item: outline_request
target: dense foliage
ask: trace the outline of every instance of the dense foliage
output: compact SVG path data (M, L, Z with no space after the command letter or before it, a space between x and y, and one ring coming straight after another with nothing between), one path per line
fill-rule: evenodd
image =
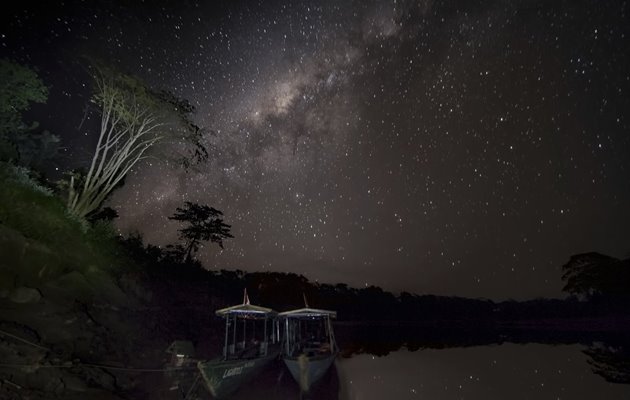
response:
M127 263L111 227L103 223L90 225L69 215L62 201L48 188L42 186L30 177L28 170L0 162L0 249L2 256L0 260L1 282L13 285L24 284L32 287L71 271L84 271L93 267L110 271L119 270Z
M26 128L22 118L22 113L30 108L31 103L45 103L48 96L48 90L34 70L9 60L5 59L0 59L0 100L0 137L10 134L22 131Z
M29 110L33 103L46 103L48 96L48 89L43 83L36 71L30 68L5 59L0 59L0 161L10 162L14 164L42 170L46 162L50 162L57 154L60 140L58 136L40 128L37 122L28 123L23 120L23 113Z

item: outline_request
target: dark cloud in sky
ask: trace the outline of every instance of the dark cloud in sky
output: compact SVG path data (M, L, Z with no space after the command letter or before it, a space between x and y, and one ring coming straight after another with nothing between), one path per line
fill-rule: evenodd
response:
M523 298L561 295L560 267L572 254L594 250L622 257L630 250L630 137L628 116L630 85L628 6L626 2L466 1L316 1L240 2L147 2L130 6L75 1L47 9L26 6L7 15L2 30L2 54L37 67L52 88L51 100L39 117L62 135L69 148L65 163L74 167L86 161L96 134L88 122L78 129L90 85L75 56L85 53L104 58L158 86L168 88L196 104L198 123L209 128L205 140L212 158L207 165L187 173L153 159L134 171L110 202L120 212L120 231L140 230L148 242L163 244L177 240L177 224L167 219L185 200L208 204L222 210L235 235L223 252L211 245L201 250L200 257L210 268L291 271L325 282L347 282L356 286L375 284L390 290L497 298Z

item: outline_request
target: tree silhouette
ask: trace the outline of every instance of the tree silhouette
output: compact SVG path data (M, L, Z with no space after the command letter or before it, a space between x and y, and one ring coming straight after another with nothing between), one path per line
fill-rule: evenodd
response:
M223 249L223 239L234 237L230 234L231 225L225 224L222 218L222 212L206 205L201 205L190 202L186 202L183 208L177 207L174 215L168 218L174 220L186 222L190 225L179 230L180 234L180 240L186 242L181 251L185 261L190 261L192 255L198 251L201 241L209 241L217 244Z
M563 290L571 294L582 296L590 298L596 295L628 295L630 287L630 259L622 260L595 252L573 255L567 264L563 265L563 279L566 283Z

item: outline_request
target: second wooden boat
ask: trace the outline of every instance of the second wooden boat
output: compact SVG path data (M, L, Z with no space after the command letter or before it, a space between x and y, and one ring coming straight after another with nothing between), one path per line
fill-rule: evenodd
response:
M283 361L304 392L308 391L312 385L322 378L334 361L338 353L338 349L332 327L331 319L336 317L336 311L316 309L306 307L277 314L282 321L284 334L282 353Z

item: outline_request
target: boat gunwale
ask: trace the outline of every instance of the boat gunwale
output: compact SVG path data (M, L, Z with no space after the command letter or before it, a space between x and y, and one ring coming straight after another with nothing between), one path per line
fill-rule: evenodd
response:
M294 356L289 356L283 355L282 358L284 360L299 362L299 358L303 356L304 356L310 361L316 361L325 360L332 357L336 357L339 353L339 351L334 351L336 352L330 352L312 355L310 356L305 353L301 353L300 355Z

